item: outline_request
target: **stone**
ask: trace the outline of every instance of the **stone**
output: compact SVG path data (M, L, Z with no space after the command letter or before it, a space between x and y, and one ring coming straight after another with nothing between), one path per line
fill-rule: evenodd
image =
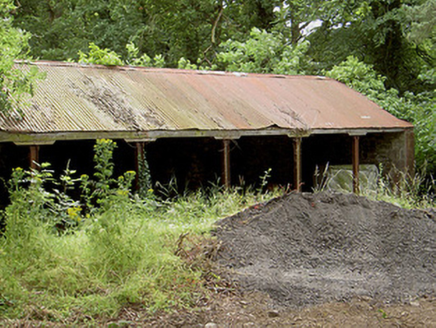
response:
M280 316L278 311L276 310L270 310L272 311L268 311L268 317L272 318L277 317L279 317Z
M203 327L208 328L218 328L218 325L216 323L210 322L208 323Z

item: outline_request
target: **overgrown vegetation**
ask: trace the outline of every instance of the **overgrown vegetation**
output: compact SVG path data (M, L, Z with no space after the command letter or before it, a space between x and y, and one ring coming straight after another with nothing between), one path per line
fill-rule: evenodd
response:
M83 175L75 179L75 172L67 169L57 182L48 164L42 164L40 170L27 171L20 168L14 170L9 186L11 203L5 210L6 230L0 240L0 317L11 319L24 318L31 320L81 325L94 324L115 316L123 307L134 306L150 312L192 306L205 291L203 286L205 273L200 267L182 259L181 242L180 236L207 234L215 221L240 210L245 207L274 196L256 191L245 191L244 196L237 189L225 190L213 185L208 191L198 191L178 196L173 199L158 199L149 188L144 198L130 192L134 175L130 171L115 180L113 176L112 152L116 144L110 140L99 140L95 147L95 179ZM80 199L73 199L71 191L81 189Z

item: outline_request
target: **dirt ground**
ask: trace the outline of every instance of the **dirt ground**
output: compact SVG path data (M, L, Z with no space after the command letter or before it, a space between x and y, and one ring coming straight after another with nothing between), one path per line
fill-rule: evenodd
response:
M180 310L175 313L159 313L151 317L139 309L129 308L124 310L118 319L102 324L111 327L204 327L210 328L225 327L436 327L436 210L406 210L384 202L375 202L355 195L292 193L266 203L256 205L242 212L218 222L214 234L214 249L218 245L212 271L221 278L210 283L211 296L199 299L194 309ZM25 327L39 326L28 321L14 326Z
M145 320L140 324L136 325L132 324L136 321L133 316L129 326L146 327L199 327L219 328L226 327L354 327L436 327L436 301L426 300L415 301L411 304L403 304L389 305L367 300L353 300L349 302L328 303L320 305L305 307L298 309L289 308L273 309L266 295L249 293L243 297L235 296L225 296L219 295L206 307L194 312L159 316L149 320Z

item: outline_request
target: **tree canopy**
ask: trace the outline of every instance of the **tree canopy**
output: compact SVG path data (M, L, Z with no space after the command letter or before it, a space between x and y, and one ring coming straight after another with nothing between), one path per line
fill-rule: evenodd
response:
M0 111L4 113L8 113L15 109L19 114L21 106L27 95L33 94L33 82L39 76L36 70L32 70L25 72L14 68L15 60L20 59L25 59L27 54L28 46L28 41L30 34L18 28L12 26L13 18L11 14L15 8L10 0L0 0Z

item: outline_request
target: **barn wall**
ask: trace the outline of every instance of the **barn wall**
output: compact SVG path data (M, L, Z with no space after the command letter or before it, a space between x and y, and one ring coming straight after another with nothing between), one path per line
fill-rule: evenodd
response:
M414 136L413 131L404 131L406 132L390 133L379 133L369 134L361 138L361 160L366 163L380 165L378 164L383 164L383 173L393 178L395 181L399 179L399 171L404 172L412 176L414 173Z

